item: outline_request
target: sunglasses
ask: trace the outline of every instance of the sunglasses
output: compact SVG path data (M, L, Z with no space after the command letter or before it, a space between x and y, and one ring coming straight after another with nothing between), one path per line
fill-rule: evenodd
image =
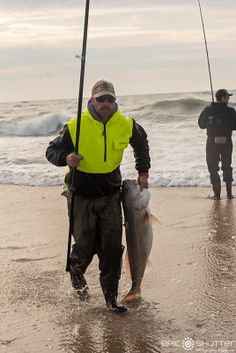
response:
M109 95L105 95L95 98L97 102L102 103L104 103L106 101L109 103L113 103L115 102L115 98Z

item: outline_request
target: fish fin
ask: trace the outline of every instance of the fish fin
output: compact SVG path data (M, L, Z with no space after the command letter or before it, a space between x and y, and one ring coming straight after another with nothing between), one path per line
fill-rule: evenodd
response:
M157 225L157 224L161 225L162 224L160 220L155 216L152 214L150 216L151 224L153 225Z
M130 303L140 301L142 297L141 296L141 289L139 292L135 293L131 292L131 291L126 294L122 299L122 302L127 303L125 304Z
M161 223L158 218L149 212L146 212L144 216L144 221L145 223L149 223L150 221L151 225L154 225L161 224Z
M127 250L125 256L126 271L127 276L130 281L131 279L131 275L130 264Z
M149 272L152 268L152 264L150 260L148 258L145 269L145 273Z

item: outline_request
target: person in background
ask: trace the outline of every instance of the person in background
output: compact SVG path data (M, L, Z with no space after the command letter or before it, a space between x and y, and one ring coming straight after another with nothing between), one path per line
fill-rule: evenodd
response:
M207 133L206 152L206 159L208 168L210 175L210 179L214 193L212 198L217 200L220 199L221 191L221 181L218 172L220 170L219 166L219 162L221 162L221 168L223 172L223 180L226 184L226 188L227 196L229 199L233 198L232 191L232 183L233 179L231 162L232 164L232 157L233 145L231 136L233 130L236 130L236 112L234 108L227 106L231 95L226 89L220 89L215 93L216 102L212 102L210 106L206 107L202 112L198 120L199 127L202 129L206 129Z
M148 188L148 173L150 165L149 147L145 130L131 118L123 116L119 111L113 84L105 80L100 80L93 85L91 97L88 102L87 108L81 117L78 154L74 154L76 133L76 118L69 121L57 137L49 143L46 153L47 160L57 166L69 166L70 170L65 179L69 189L71 185L71 169L75 166L75 188L74 221L73 235L75 243L73 244L70 261L70 272L72 284L79 295L85 295L88 289L84 274L95 253L99 257L100 282L107 306L112 311L119 314L127 311L126 307L117 302L118 286L121 270L122 253L124 248L122 244L122 223L120 190L121 184L121 177L120 166L125 148L130 144L133 148L140 189ZM68 197L68 208L70 208L70 197Z

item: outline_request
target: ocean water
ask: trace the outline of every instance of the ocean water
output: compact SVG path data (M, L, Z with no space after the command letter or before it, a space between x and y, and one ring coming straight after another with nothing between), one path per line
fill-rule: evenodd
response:
M199 114L204 107L208 105L211 99L209 92L196 92L192 93L179 93L127 96L118 98L119 107L122 113L133 118L144 127L148 135L152 161L152 167L150 173L150 186L154 187L161 186L210 186L209 177L205 160L205 147L206 135L205 130L200 130L197 123ZM63 184L63 177L65 173L65 168L52 166L45 158L45 151L49 142L57 135L63 125L72 117L76 116L77 99L66 99L63 100L27 101L8 103L0 103L0 146L1 150L0 161L0 184L38 185L42 186ZM136 178L137 173L135 169L132 149L130 146L125 152L121 167L123 178ZM229 105L236 108L236 99L233 95ZM233 153L233 166L236 166L236 157ZM84 108L88 100L84 99Z

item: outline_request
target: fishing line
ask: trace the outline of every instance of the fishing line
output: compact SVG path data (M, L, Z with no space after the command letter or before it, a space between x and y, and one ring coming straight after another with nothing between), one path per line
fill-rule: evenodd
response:
M209 78L210 82L210 86L212 98L212 102L214 102L214 98L213 87L212 78L210 62L208 48L206 36L204 21L203 16L200 0L198 0L199 7L201 20L203 33L205 45L207 59L208 67Z

